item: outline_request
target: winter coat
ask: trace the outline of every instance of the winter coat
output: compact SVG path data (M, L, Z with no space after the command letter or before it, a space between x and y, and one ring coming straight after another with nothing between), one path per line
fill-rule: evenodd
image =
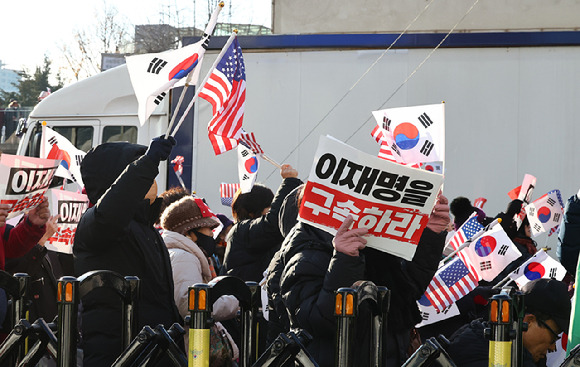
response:
M154 327L161 324L167 329L174 323L183 323L174 301L174 290L169 253L160 235L153 225L158 216L161 199L157 199L153 204L144 199L158 173L158 162L146 155L142 156L146 147L127 143L107 143L93 149L84 158L81 169L88 197L95 205L86 211L78 224L73 248L76 276L95 270L111 270L123 276L137 276L140 280L139 297L137 301L136 314L137 332L147 325ZM104 288L98 288L82 299L82 331L85 367L111 365L121 352L121 303L118 295Z
M484 329L490 325L480 320L475 320L470 323L463 326L454 333L450 339L450 345L445 349L455 364L462 367L489 367L489 340L484 337ZM535 367L536 365L531 354L523 347L523 367Z
M278 216L280 208L284 199L291 191L302 183L298 178L286 178L282 182L272 202L270 210L267 214L255 219L250 219L235 223L226 238L227 244L222 271L222 275L229 275L236 276L245 281L251 281L260 282L267 267L276 251L280 248L283 238L279 230Z
M32 224L26 215L19 224L14 227L7 225L0 227L0 270L4 270L6 258L17 258L23 256L37 244L44 234L46 230L46 226L44 225L40 227Z
M303 223L298 223L287 239L288 243L281 255L285 265L280 282L281 293L293 328L302 328L312 334L314 339L308 347L314 358L321 366L334 366L336 320L334 314L334 292L339 288L352 286L357 280L370 280L378 286L385 286L391 290L391 305L386 328L384 352L388 360L383 362L388 366L400 366L407 358L410 331L421 319L416 302L423 294L437 269L445 239L445 232L437 234L428 229L424 230L415 255L412 261L406 261L386 253L366 247L358 258L334 251L332 243L333 236L325 232ZM360 342L356 358L359 366L369 365L369 355L368 351L370 330L360 326L357 330L357 338ZM368 319L370 313L362 311L360 319Z
M59 278L66 275L70 276L74 275L72 259L72 255L49 250L38 244L22 257L13 259L8 259L6 263L6 271L12 274L17 273L25 273L30 276L29 283L25 298L30 304L29 312L30 312L29 318L32 322L39 318L43 318L47 322L51 322L57 315L57 282Z
M559 241L557 251L557 255L561 263L571 275L575 275L580 251L580 200L576 195L572 195L568 200L565 206L564 215L560 227L558 238Z
M208 260L204 253L191 239L176 232L165 230L162 236L169 251L172 268L175 287L175 292L174 297L180 313L182 317L189 315L188 304L188 291L189 287L197 283L208 283L212 278ZM212 315L214 319L219 321L235 317L240 304L235 297L225 295L214 301Z

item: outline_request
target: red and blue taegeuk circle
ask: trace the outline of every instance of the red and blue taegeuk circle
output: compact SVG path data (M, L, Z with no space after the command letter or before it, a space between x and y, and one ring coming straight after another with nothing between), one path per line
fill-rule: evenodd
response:
M492 253L496 247L497 243L496 239L494 237L490 236L483 236L477 240L474 248L477 255L481 257L485 257Z
M252 157L247 160L246 160L244 164L245 168L248 173L255 173L258 169L258 161L256 157Z
M551 211L548 207L544 206L540 208L537 213L537 216L540 221L540 222L545 223L549 221L551 217Z
M529 281L539 279L543 277L545 273L545 269L541 263L535 262L531 262L526 266L524 270L524 274Z
M394 130L393 135L396 143L399 148L403 150L409 150L414 148L418 144L420 137L419 131L415 125L405 122L398 125Z

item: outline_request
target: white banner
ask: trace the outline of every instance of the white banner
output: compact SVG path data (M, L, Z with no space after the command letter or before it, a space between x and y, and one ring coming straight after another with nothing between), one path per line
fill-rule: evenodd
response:
M428 220L443 182L443 176L423 170L410 168L369 155L333 138L322 136L320 140L308 181L305 186L303 199L299 214L300 220L333 234L349 214L354 218L354 228L361 227L368 228L367 246L390 253L408 260L412 260L417 245Z
M35 207L41 202L43 197L49 186L60 163L60 160L44 159L31 157L2 154L0 157L0 203L10 205L8 218L12 218Z
M78 223L81 217L88 207L89 201L86 195L58 189L50 189L47 193L51 215L59 215L57 222L58 227L57 231L45 244L46 248L52 250L65 253L72 253L72 247Z

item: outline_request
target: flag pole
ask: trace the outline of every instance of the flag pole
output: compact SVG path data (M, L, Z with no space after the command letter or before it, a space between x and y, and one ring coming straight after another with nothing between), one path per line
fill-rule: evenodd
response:
M276 167L280 169L282 168L282 166L274 160L265 154L261 154L262 158Z
M179 179L178 180L180 183L183 189L187 190L187 189L183 180L180 175L175 174L177 175L175 176Z
M492 222L484 228L482 229L464 243L451 253L445 258L441 261L444 264L454 256L460 251L469 246L469 245L480 237L487 231L493 228L496 224L501 223L501 218L497 218Z
M178 123L171 134L171 136L175 136L176 133L180 127L188 113L197 99L200 92L203 88L207 82L219 62L233 41L237 35L237 29L234 29L232 33L228 39L226 43L218 55L212 66L203 81L197 89L195 94L180 119Z
M511 272L503 279L494 286L493 285L492 289L497 289L501 287L509 281L512 274L514 274L519 268L519 267L515 269L515 270ZM546 249L543 248L539 250L542 251L547 252ZM535 258L537 253L532 256ZM539 254L539 251L538 252Z
M184 98L187 90L190 85L192 77L198 68L201 68L201 63L203 59L202 57L199 61L199 65L192 70L188 73L185 84L184 88L183 88L176 106L175 111L172 116L167 130L165 136L167 138L175 121ZM217 18L225 4L222 0L218 5L212 14L202 37L205 40L202 43L202 47L207 51L208 44L214 29L217 22ZM197 83L197 80L194 82Z

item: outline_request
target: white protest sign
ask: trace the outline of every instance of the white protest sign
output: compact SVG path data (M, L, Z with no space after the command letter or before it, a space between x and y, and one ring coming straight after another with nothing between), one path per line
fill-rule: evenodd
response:
M58 189L50 189L47 193L49 200L49 207L52 215L59 215L57 222L58 227L57 231L45 244L46 248L52 250L65 253L72 253L72 247L76 231L77 225L81 217L88 207L89 201L86 195Z
M381 159L358 150L333 138L322 136L320 140L308 181L305 186L303 198L299 213L299 220L333 234L349 214L354 218L354 228L361 227L368 228L367 246L410 260L412 259L423 230L427 223L443 181L442 175L408 167Z
M0 157L0 203L10 205L8 218L14 217L37 206L42 200L45 193L48 188L59 165L60 160L44 159L31 157L2 154Z

